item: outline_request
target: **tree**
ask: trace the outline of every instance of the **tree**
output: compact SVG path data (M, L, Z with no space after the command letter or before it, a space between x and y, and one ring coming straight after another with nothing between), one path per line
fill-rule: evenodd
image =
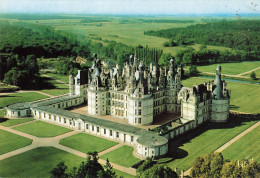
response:
M178 176L176 172L175 172L167 166L165 165L159 165L158 164L154 165L154 166L150 168L145 170L140 176L140 178L151 178L149 177L154 178L178 178Z
M108 159L106 161L106 165L104 167L104 171L98 171L97 176L97 177L104 178L115 178L117 177L114 171L113 172L113 168Z
M52 170L50 172L51 176L49 177L54 178L66 178L68 177L68 173L66 172L68 168L65 164L64 162L59 162L61 163L58 163L56 167Z
M165 53L167 54L163 54L160 58L158 64L162 66L167 66L168 65L171 58L173 58L173 56L169 53Z
M155 163L152 159L153 158L148 157L138 168L137 171L139 175L141 174L146 170L152 167Z
M254 71L250 74L250 78L253 80L256 80L256 75Z
M198 72L197 70L197 66L193 65L191 65L189 69L189 75L192 76L196 76Z

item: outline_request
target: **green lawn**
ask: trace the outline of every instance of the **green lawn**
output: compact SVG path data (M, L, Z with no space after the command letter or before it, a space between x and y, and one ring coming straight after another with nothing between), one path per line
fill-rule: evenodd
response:
M119 143L111 141L101 138L91 135L84 133L79 133L79 134L71 136L61 140L60 143L61 144L66 146L77 150L86 153L95 151L99 152L103 151L118 144Z
M78 167L81 162L85 160L85 159L64 151L58 149L53 147L40 147L42 148L37 148L18 155L9 158L4 160L0 161L0 173L1 177L50 177L50 176L49 172L61 161L65 161L65 163L71 170L74 166Z
M39 90L42 92L55 96L62 95L68 93L69 93L69 87L67 85L63 84L60 83L51 78L43 77L43 81L44 80L48 83L52 85L52 87L48 89Z
M33 135L39 137L53 137L69 132L73 130L66 128L62 127L52 124L41 121L35 121L37 122L28 123L28 124L16 127L14 127L14 129L19 131Z
M221 65L222 69L222 74L229 74L234 75L246 72L256 68L260 66L260 61L255 61L253 62L248 62L230 63L225 63L215 64L204 66L197 66L197 69L202 72L206 72L215 73L217 65Z
M260 162L260 141L259 143L260 137L260 126L259 126L253 130L245 135L234 143L229 147L222 152L225 159L231 159L229 160L239 159L241 160L245 158L251 159L252 158L258 162Z
M256 78L260 78L260 69L259 69L255 71L254 71L256 75ZM246 76L250 77L251 71L250 73L243 75Z
M249 113L259 113L260 111L260 100L256 98L258 98L260 94L260 85L248 84L244 83L230 82L227 81L227 88L232 90L231 91L230 108L232 110L244 112ZM210 79L207 79L192 77L190 78L182 81L182 84L186 87L192 87L193 84L201 84L201 83L206 81L210 81Z
M176 159L166 164L174 170L176 166L179 170L183 169L186 170L190 168L194 161L198 156L202 156L206 154L214 151L239 134L258 121L245 121L241 119L232 118L227 123L217 124L212 124L203 129L199 128L196 132L198 133L193 132L191 136L195 137L193 139L189 138L185 141L178 144L174 141L169 143L169 152L173 154L172 158L176 158ZM201 134L202 130L203 130L207 130ZM206 129L209 128L209 130Z
M8 127L19 124L31 121L34 119L32 118L27 118L13 119L0 118L0 125L7 127Z
M106 154L101 156L100 158L106 160L108 158L110 162L127 167L129 167L136 163L140 161L141 160L133 156L133 153L134 149L132 147L124 145L124 146L121 147Z
M0 130L0 148L0 155L8 152L13 151L22 147L24 147L31 144L32 142L33 141L29 139L12 133L2 130ZM2 165L1 167L0 165L0 172L1 172ZM1 177L4 176L0 173Z
M60 80L68 84L69 82L69 75L63 75L52 72L48 72L44 74L51 76L52 78Z
M25 93L20 93L12 94L2 95L0 98L0 108L3 107L4 107L11 104L22 102L29 102L42 99L48 98L49 97L35 92L27 92Z
M74 167L78 167L82 161L85 161L85 159L59 149L52 147L40 147L15 156L4 160L0 161L0 173L1 177L50 177L49 173L59 162L64 161L70 171ZM118 176L123 176L126 178L130 178L135 177L128 174L114 169L114 170Z

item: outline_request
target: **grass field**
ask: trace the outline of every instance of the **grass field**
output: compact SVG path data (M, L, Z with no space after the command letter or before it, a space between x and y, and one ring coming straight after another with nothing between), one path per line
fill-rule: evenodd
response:
M105 139L90 135L83 133L79 133L79 134L71 136L61 140L60 143L61 144L66 146L77 150L86 153L95 151L100 152L118 144L117 142L110 141Z
M65 163L71 170L73 166L79 166L80 163L85 160L85 159L66 152L55 148L53 147L40 147L42 148L37 148L7 159L0 161L0 173L1 177L50 177L50 176L49 172L61 161L65 161Z
M258 121L247 121L240 119L230 119L227 123L217 124L211 124L204 127L206 128L200 128L195 132L191 135L190 133L186 142L179 142L179 144L175 141L169 143L169 152L173 152L172 153L176 159L166 164L173 169L177 168L186 170L190 168L194 161L198 156L202 156L206 154L214 151L239 134ZM204 133L203 130L207 130ZM192 139L189 137L194 137Z
M222 69L222 74L226 74L235 75L249 71L256 68L260 66L260 61L255 61L253 62L249 62L231 63L225 63L215 64L204 66L197 66L197 69L202 72L206 72L215 73L217 65L221 65Z
M42 78L48 83L52 85L52 87L48 89L39 90L39 91L55 96L62 95L68 93L69 93L69 87L67 85L63 84L60 83L51 78L45 77Z
M13 119L0 118L0 125L7 127L13 126L19 124L31 121L34 119L32 118L27 118Z
M245 158L251 159L252 158L258 162L260 162L260 141L259 143L260 137L260 126L259 126L253 130L245 135L222 152L225 159L231 159L229 160L239 159L241 160Z
M70 171L74 167L78 167L82 161L85 161L85 159L64 151L58 149L53 147L40 147L42 148L37 148L7 159L0 161L0 173L1 177L50 177L49 173L59 162L64 161ZM135 177L128 174L114 169L118 177L123 176L126 178L130 178Z
M163 49L164 53L170 53L175 55L177 51L185 48L184 46L172 47L163 47L163 43L169 41L169 39L159 37L151 36L144 35L144 31L174 28L186 27L193 24L202 23L200 18L184 17L156 17L157 20L161 19L182 20L193 20L193 22L177 23L156 22L150 23L143 22L142 20L155 19L148 17L137 17L139 18L131 17L114 17L110 16L105 18L110 20L110 22L96 22L85 24L79 24L80 20L72 19L68 19L66 20L62 19L42 20L37 20L37 23L49 25L53 27L57 30L65 31L86 36L94 42L99 42L106 46L106 40L114 41L119 42L125 44L129 46L136 46L140 45L144 46L148 45L149 47L154 48ZM208 46L209 49L229 50L230 48L212 46ZM189 45L196 50L200 49L199 48L200 44ZM28 22L36 23L36 20L27 21Z
M69 82L69 76L66 76L58 74L52 72L49 72L45 73L45 74L50 76L58 80L60 80L68 84Z
M27 92L25 93L20 93L12 94L2 95L0 98L0 108L3 107L4 107L11 104L22 102L27 102L43 99L48 98L49 97L35 92Z
M260 78L260 69L259 69L255 71L254 71L256 75L256 78ZM242 76L246 76L250 77L251 72L249 73Z
M136 163L140 161L141 160L133 156L133 153L134 149L132 147L124 145L124 146L121 147L106 154L101 156L100 158L106 160L108 158L110 162L127 167L129 167Z
M29 139L12 133L2 130L0 130L0 148L0 155L26 146L31 144L32 142L33 141ZM2 168L2 166L0 166L0 171ZM0 172L1 177L3 176Z
M232 110L249 113L260 113L260 100L258 99L260 92L260 86L258 85L242 83L232 82L228 82L227 80L227 88L232 90L231 91L230 108ZM187 87L192 87L193 84L201 84L202 82L209 81L209 79L206 79L193 77L182 81L182 84Z
M69 132L73 130L66 128L55 125L41 121L37 121L35 122L29 123L25 125L14 127L14 129L19 131L33 135L39 137L53 137Z

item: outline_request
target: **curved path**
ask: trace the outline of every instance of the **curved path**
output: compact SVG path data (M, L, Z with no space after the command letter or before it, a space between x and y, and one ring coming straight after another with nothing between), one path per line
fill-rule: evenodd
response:
M80 133L80 131L76 131L76 130L54 137L42 138L38 137L22 132L12 129L12 128L17 126L27 124L35 121L37 120L33 120L28 122L12 126L13 127L5 127L0 125L0 129L19 135L30 139L33 140L31 145L26 146L16 150L0 155L0 160L3 160L8 158L25 152L39 147L55 147L62 150L73 154L81 157L86 158L87 154L68 147L63 145L59 144L60 140L67 137ZM136 175L136 170L130 167L129 168L113 163L110 164L116 169L120 171L125 172L132 175ZM120 147L124 145L123 143L120 143L108 149L103 151L98 154L99 156L103 155ZM100 164L106 164L106 160L99 159Z
M216 150L215 149L214 153L217 152L221 152L227 148L235 142L251 131L260 125L260 121L256 123L255 124L244 131L232 139L222 146ZM184 172L185 177L186 176L190 175L191 168L189 169L188 170Z

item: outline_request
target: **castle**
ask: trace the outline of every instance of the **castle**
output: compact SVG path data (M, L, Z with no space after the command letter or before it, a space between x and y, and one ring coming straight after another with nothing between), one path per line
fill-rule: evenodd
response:
M136 56L130 56L129 61L125 63L123 67L117 65L113 68L110 68L106 61L100 61L95 54L93 65L89 70L83 71L78 71L77 77L69 76L70 91L69 95L30 103L19 103L7 106L7 116L12 117L18 117L33 116L34 118L57 123L61 125L121 142L136 145L136 154L142 157L163 156L168 152L168 140L176 137L190 130L207 121L218 122L224 122L228 120L229 112L230 90L227 90L225 81L221 80L221 66L217 67L215 80L188 88L181 85L181 68L176 66L173 59L170 60L170 64L168 68L160 68L155 65L150 64L149 68L145 68L143 62L138 60ZM151 125L154 121L155 117L163 113L180 113L180 117L172 120L165 125L163 131L157 132L137 127L144 125ZM79 105L84 103L88 105L88 116L64 110L73 106ZM128 124L124 124L99 118L97 117L107 115L120 119L127 120Z

